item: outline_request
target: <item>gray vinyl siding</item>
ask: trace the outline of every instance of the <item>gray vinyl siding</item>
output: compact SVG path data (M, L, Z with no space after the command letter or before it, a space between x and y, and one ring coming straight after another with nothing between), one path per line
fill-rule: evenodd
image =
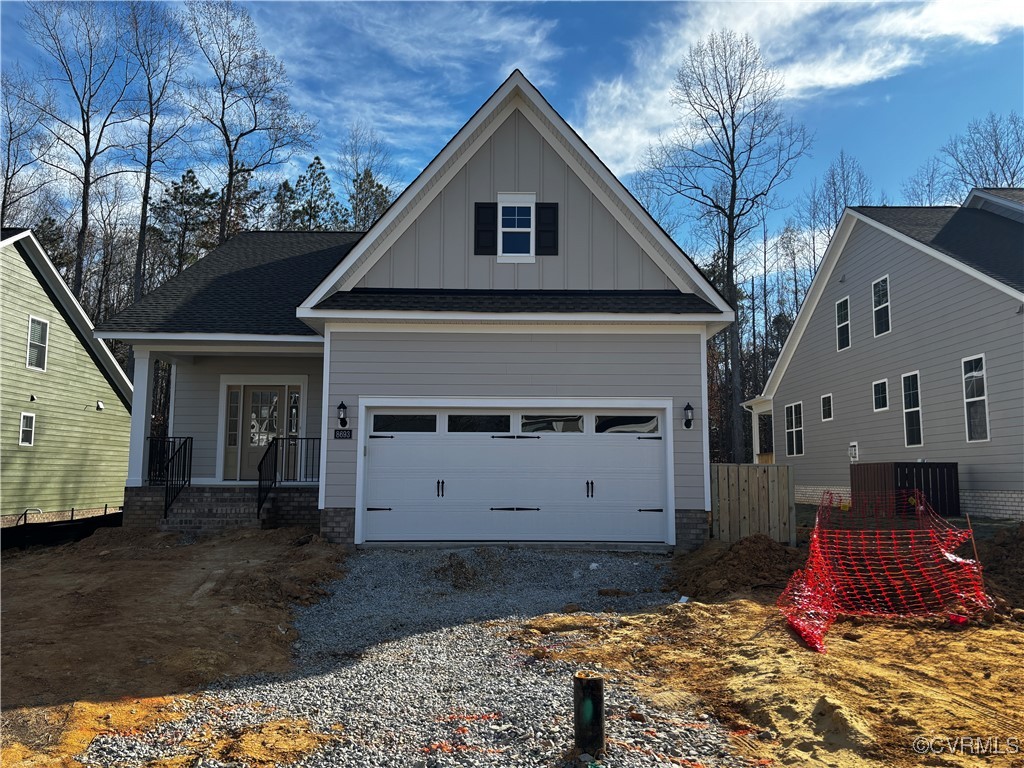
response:
M1024 485L1024 322L1016 299L863 223L857 221L773 399L773 418L776 461L794 465L797 485L849 487L848 443L858 441L860 462L929 460L958 462L961 487L966 490L1020 490ZM990 441L966 442L961 359L985 353ZM924 445L904 448L901 376L919 370ZM871 283L887 273L889 277L891 333L876 338L873 334ZM804 456L786 457L785 405L798 401L804 404ZM835 302L850 295L852 347L836 352ZM872 381L888 378L889 410L875 413L872 407ZM831 392L833 399L833 421L821 422L820 397Z
M475 289L620 289L624 290L671 289L673 284L626 231L518 109L511 114L361 280L360 287ZM473 255L473 214L475 202L495 202L499 193L536 193L538 202L559 203L559 248L557 256L537 256L535 264L499 264L494 256Z
M676 509L704 509L704 464L700 416L691 430L682 430L682 409L688 401L701 415L700 342L698 335L642 335L423 333L363 333L331 332L329 402L348 402L350 425L359 433L357 405L360 397L389 396L450 398L455 397L672 398L675 415L673 419ZM326 508L355 507L357 440L344 441L327 440Z
M131 415L59 307L55 305L15 245L7 245L0 254L0 466L0 514L21 514L27 507L53 511L102 508L106 504L117 506L122 503L127 469ZM26 368L29 315L48 322L46 371ZM34 445L19 446L21 412L35 414ZM103 401L103 411L97 410L97 401Z
M220 378L222 374L294 377L307 375L306 414L305 437L317 437L321 435L323 357L236 357L219 356L215 357L195 357L192 363L178 363L175 370L172 435L176 437L193 436L193 478L197 480L217 477L216 464L218 431L222 416L219 412L220 402Z

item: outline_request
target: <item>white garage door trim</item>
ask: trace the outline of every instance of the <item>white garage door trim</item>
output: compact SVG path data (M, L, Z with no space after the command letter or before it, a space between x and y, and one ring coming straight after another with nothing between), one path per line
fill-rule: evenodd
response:
M663 445L665 453L666 479L665 497L666 501L666 544L675 544L675 486L673 401L667 398L461 398L373 396L361 396L358 402L356 484L354 544L365 543L364 527L366 466L365 457L370 432L367 411L380 408L463 409L491 409L500 408L505 410L578 408L583 409L633 409L656 410L664 413Z

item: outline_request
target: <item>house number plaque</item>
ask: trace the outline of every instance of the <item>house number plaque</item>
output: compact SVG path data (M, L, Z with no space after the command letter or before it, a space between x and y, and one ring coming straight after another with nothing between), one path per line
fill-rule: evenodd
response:
M334 439L352 439L353 435L353 429L334 429Z

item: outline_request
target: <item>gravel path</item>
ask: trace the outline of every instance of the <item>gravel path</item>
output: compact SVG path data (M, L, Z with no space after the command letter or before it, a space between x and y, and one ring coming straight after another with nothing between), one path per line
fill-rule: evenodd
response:
M668 599L657 590L668 562L666 555L491 548L475 550L363 550L346 560L347 576L332 585L329 597L297 614L296 670L286 676L249 678L203 692L197 699L183 701L186 717L137 735L97 737L84 757L88 765L130 766L185 753L181 743L206 726L230 731L285 717L307 720L313 730L333 737L297 765L312 767L557 766L581 764L572 752L571 666L523 654L506 635L519 620L577 604L585 611L626 611ZM627 767L665 765L744 766L748 763L730 754L724 729L706 714L659 711L613 678L606 682L606 733L612 747L602 765ZM613 588L633 594L613 597L598 596L601 588ZM206 760L197 768L220 768L237 764Z

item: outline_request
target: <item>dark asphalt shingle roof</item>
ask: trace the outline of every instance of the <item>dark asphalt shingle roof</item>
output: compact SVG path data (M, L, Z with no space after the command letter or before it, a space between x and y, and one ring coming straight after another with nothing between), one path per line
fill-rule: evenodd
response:
M315 335L314 331L295 316L296 309L343 258L364 233L354 232L251 232L236 235L183 272L120 313L101 324L97 330L114 333L227 333L283 335Z
M1024 203L1024 188L979 188L979 190L997 197L1002 197L1008 200L1019 203Z
M670 290L622 291L608 290L457 290L357 288L347 292L337 292L318 304L317 309L376 311L423 311L528 313L537 312L568 313L649 313L682 314L707 313L721 314L720 310L698 296Z
M9 238L13 237L26 231L26 228L11 227L13 228L3 228L0 231L0 240L6 240Z
M1024 224L986 210L960 207L876 207L861 206L851 209L939 251L1019 291L1024 291Z

